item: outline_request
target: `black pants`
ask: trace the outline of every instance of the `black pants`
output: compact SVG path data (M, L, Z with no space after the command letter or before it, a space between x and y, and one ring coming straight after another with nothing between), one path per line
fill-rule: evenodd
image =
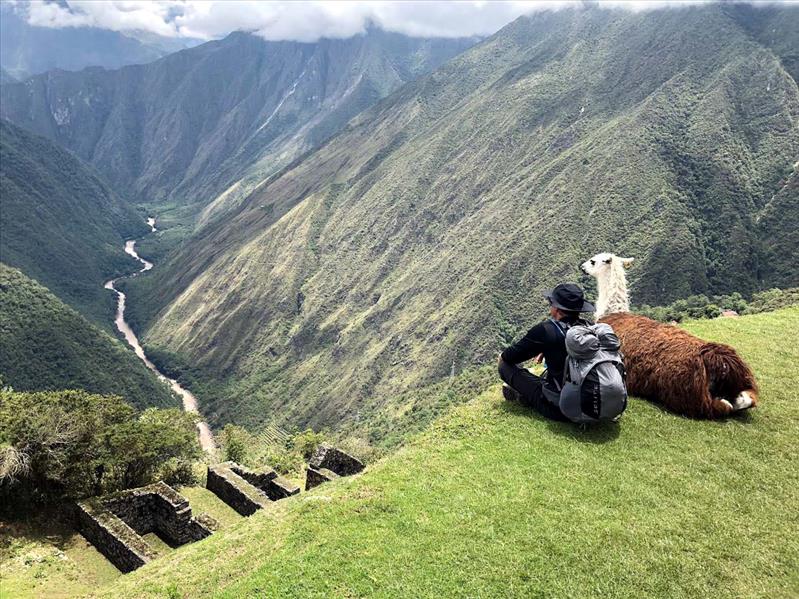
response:
M544 379L532 373L527 369L501 361L499 367L499 374L503 381L520 394L520 403L535 410L546 418L559 421L568 421L558 407L546 399L543 393Z

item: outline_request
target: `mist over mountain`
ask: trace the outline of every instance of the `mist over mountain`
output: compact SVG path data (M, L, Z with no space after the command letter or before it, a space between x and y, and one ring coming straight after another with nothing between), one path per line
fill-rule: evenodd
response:
M371 28L364 34L345 39L323 39L316 43L270 42L242 32L171 55L150 64L109 71L95 68L76 73L53 71L21 83L2 86L2 116L69 149L96 166L119 191L138 201L198 204L198 210L227 190L205 217L224 210L225 202L234 202L269 175L342 128L349 119L407 81L429 71L475 42L471 39L428 39L412 38Z
M151 34L139 35L146 41L118 32L89 27L50 28L29 25L20 4L1 3L0 8L0 66L17 79L55 69L75 71L91 66L115 68L131 64L141 64L153 61L167 54L197 44L197 40L165 38Z
M755 290L772 285L795 285L799 276L795 262L773 256L797 256L796 238L784 223L797 222L794 164L799 153L799 89L782 58L799 43L792 7L742 11L734 6L714 6L636 13L590 9L552 12L521 19L356 117L344 131L255 190L229 218L210 224L131 291L137 323L147 328L146 342L205 373L204 405L216 423L232 420L252 425L269 419L294 425L351 426L367 413L401 411L391 400L405 390L489 360L544 308L542 293L560 280L578 278L577 263L606 248L637 258L631 275L633 302L663 303L695 293ZM790 212L767 218L778 204ZM770 31L765 42L751 32Z
M103 288L103 283L113 276L132 271L137 264L121 250L126 239L144 234L148 229L141 216L108 187L94 169L66 150L41 137L32 134L0 119L0 194L2 201L0 212L0 260L17 268L47 287L62 300L98 324L110 330L112 326L114 303L113 295Z

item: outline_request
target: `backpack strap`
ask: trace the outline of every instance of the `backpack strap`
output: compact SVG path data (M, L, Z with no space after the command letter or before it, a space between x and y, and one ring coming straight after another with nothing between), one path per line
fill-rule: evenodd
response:
M548 320L553 324L555 329L558 331L559 335L563 337L565 340L566 336L566 333L564 329L559 322L559 321L554 320L556 319L550 317Z
M562 390L564 382L567 380L568 366L568 354L564 364L563 373L563 381L558 381L553 377L552 381L556 386L558 393ZM548 320L552 323L555 329L559 334L565 340L566 336L566 332L560 323L553 318L550 317Z

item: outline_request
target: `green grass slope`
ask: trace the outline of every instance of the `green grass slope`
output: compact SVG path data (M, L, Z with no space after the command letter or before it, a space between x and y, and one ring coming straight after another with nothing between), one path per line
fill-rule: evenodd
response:
M341 134L262 184L230 217L208 225L148 275L130 283L132 313L150 347L172 353L199 374L198 395L212 422L236 421L253 427L275 418L284 426L347 427L371 406L489 360L546 309L541 294L560 281L578 278L577 265L600 250L635 256L637 266L631 270L633 303L661 304L697 293L749 292L773 283L796 285L797 263L782 258L799 252L794 232L796 187L789 185L799 150L799 87L771 47L756 41L728 6L633 12L593 8L545 12L519 20L356 117ZM797 7L762 9L797 24ZM799 44L799 31L788 26L777 31ZM768 269L761 262L779 256Z
M799 472L795 464L799 434L798 371L799 350L791 339L799 324L799 307L772 313L688 323L685 327L702 337L733 344L756 371L762 392L760 408L724 422L694 421L671 414L648 402L633 400L620 425L587 429L547 421L501 399L498 385L447 415L397 453L369 467L363 475L318 487L223 529L210 538L182 548L97 591L102 596L357 597L795 597L799 592Z
M75 310L62 302L49 291L17 270L0 263L0 377L5 385L9 385L18 391L84 389L93 393L119 395L138 408L176 406L177 402L166 384L161 383L124 344L90 322Z
M103 289L104 282L116 275L134 270L137 263L123 252L124 240L144 234L149 230L141 217L105 184L94 170L72 154L41 137L29 133L5 121L0 121L0 258L5 263L18 268L44 285L64 301L97 323L111 328L115 303L114 296Z

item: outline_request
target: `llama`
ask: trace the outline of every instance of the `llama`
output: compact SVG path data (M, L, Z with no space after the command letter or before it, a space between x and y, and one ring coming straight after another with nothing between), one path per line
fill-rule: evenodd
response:
M629 312L629 300L624 269L632 264L633 258L621 258L609 253L597 255L583 263L580 268L597 279L599 295L597 302L597 318L611 325L621 341L627 375L627 387L631 394L658 401L670 410L694 418L719 418L757 405L758 393L753 373L732 347L720 343L706 342L677 327L661 323Z

